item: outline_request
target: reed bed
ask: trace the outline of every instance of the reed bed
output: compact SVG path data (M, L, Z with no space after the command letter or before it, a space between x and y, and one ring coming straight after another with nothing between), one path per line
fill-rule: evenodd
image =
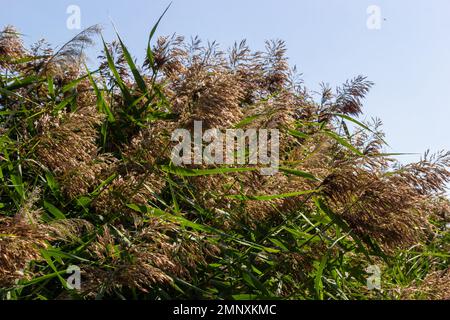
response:
M308 90L288 63L283 41L268 41L264 52L254 52L243 41L224 51L215 43L204 44L196 38L189 42L179 36L155 38L156 24L150 34L145 61L139 66L118 34L110 44L105 42L95 70L88 70L82 50L101 32L97 25L87 29L57 50L42 41L26 49L17 30L8 25L0 34L0 296L4 299L435 299L449 299L449 259L450 255L449 204L444 188L450 179L450 153L425 154L420 162L404 165L395 160L395 154L384 153L386 144L380 120L364 123L357 119L363 112L363 100L373 84L361 75L334 89L323 84L320 94ZM176 166L171 162L171 132L178 128L191 130L194 122L201 120L207 128L276 129L280 130L280 171L273 176L264 176L253 166L202 165ZM81 271L81 288L72 290L66 282L68 266L78 266ZM370 265L380 269L380 287L372 288L367 284L373 275Z

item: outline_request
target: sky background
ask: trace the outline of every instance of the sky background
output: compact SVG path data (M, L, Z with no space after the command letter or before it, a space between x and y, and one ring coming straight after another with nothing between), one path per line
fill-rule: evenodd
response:
M185 1L175 0L160 25L156 35L169 35L175 33L188 37L197 35L204 40L216 40L226 49L236 41L246 38L252 49L259 50L264 48L264 41L268 39L282 39L286 41L291 65L296 65L307 87L315 90L322 81L334 86L362 73L376 84L365 101L363 120L378 116L383 121L390 152L422 153L426 150L436 151L450 148L448 120L450 116L450 0L409 1L405 0L239 0L216 1L196 0ZM26 43L30 44L44 37L55 46L63 44L80 31L67 29L66 21L69 16L66 12L68 5L78 5L81 10L82 29L97 23L104 25L104 36L107 41L114 39L112 20L132 53L137 57L143 57L149 32L151 28L170 1L162 0L79 0L39 0L0 0L1 7L0 16L0 27L9 24L15 25L25 36ZM383 19L380 30L369 30L365 24L369 16L366 11L369 5L379 5ZM419 156L403 156L402 161L417 160Z

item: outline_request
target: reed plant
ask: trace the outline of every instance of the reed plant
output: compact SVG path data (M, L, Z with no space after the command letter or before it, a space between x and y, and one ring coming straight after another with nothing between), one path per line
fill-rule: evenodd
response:
M139 66L119 35L110 44L103 40L103 49L95 69L88 70L83 51L101 33L98 25L86 29L56 51L44 40L26 49L18 31L9 25L0 34L0 296L4 299L436 299L450 299L450 262L449 202L444 193L450 178L450 152L426 153L419 162L404 165L395 160L396 154L385 153L386 144L380 121L365 122L359 121L364 98L373 84L361 75L334 89L323 84L320 94L308 90L288 63L283 41L268 41L264 52L254 52L243 41L224 51L215 43L204 44L196 38L189 42L178 36L155 38L157 23L150 32L145 61ZM198 165L176 166L171 162L171 133L177 128L192 129L194 121L203 121L204 129L255 128L280 130L280 167L277 175L262 176L256 166ZM81 286L78 291L67 285L67 268L74 265L81 269ZM371 266L380 269L380 287L370 288Z

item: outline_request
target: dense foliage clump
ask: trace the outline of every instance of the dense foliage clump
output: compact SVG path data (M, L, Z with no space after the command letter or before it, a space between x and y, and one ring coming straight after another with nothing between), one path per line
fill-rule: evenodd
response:
M378 120L364 124L355 118L362 113L362 102L372 84L360 75L334 90L324 85L320 94L308 91L287 63L284 42L268 41L264 52L252 52L242 40L225 53L214 43L204 46L197 38L188 43L181 37L160 37L152 48L149 43L145 62L139 68L120 38L105 44L96 70L88 71L82 51L99 31L98 27L90 27L56 51L43 41L26 49L15 28L6 27L0 35L0 295L9 299L116 298L139 299L200 298L371 299L425 298L450 299L449 277L450 237L448 228L449 204L444 195L446 183L450 181L450 153L425 154L418 163L401 165L383 151L386 144ZM171 163L172 131L181 128L192 130L194 122L202 120L204 128L280 129L280 167L277 175L262 176L257 165L195 165L178 167ZM78 266L81 271L81 289L71 289L66 282L68 266ZM381 286L374 289L368 286L374 265L381 270Z

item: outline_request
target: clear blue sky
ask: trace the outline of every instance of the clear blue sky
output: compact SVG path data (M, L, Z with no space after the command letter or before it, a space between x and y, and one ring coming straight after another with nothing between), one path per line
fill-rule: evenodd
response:
M429 148L433 151L450 148L448 119L450 118L450 0L409 1L405 0L252 0L248 1L238 0L217 1L195 0L186 1L174 0L158 31L158 35L177 33L188 37L198 35L205 40L216 40L226 48L236 40L247 39L253 49L262 49L264 40L279 38L286 41L291 64L296 65L308 87L315 89L321 81L336 85L359 74L367 75L376 84L366 100L363 119L375 116L381 118L391 147L388 151L421 153ZM82 28L98 23L105 27L104 37L109 41L113 38L111 18L131 50L138 58L143 55L150 28L169 3L165 0L57 0L0 0L3 9L0 13L0 25L13 24L26 35L26 42L30 43L44 37L55 45L60 45L78 32L66 29L66 10L69 5L78 5L81 9ZM366 10L369 5L379 5L383 18L381 30L369 30L366 26L367 15Z

